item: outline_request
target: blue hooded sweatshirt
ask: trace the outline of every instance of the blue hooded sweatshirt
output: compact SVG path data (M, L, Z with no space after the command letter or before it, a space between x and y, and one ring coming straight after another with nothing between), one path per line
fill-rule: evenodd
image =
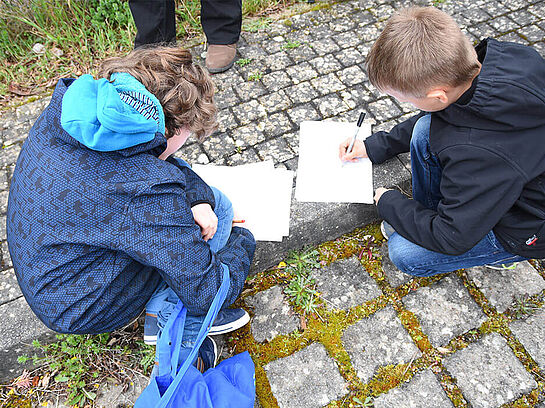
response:
M173 289L192 314L205 314L221 283L223 263L230 269L231 287L225 305L232 304L241 291L255 250L255 242L249 230L234 227L226 247L216 253L210 250L193 218L191 207L198 203L207 202L214 206L213 192L190 168L178 166L175 160L161 160L157 157L166 149L164 114L158 100L128 73L112 74L112 82L85 75L76 80L64 78L58 82L50 103L33 126L19 156L11 183L7 219L8 243L16 275L24 295L33 311L52 330L69 333L99 333L113 330L127 324L141 312L153 292L163 280Z

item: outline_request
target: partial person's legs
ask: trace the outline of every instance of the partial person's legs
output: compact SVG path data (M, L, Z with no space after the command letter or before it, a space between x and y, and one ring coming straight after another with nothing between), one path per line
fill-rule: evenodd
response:
M176 43L175 3L174 0L157 0L153 1L147 0L129 0L129 5L137 30L137 34L135 38L135 48L145 45L152 44L159 44Z
M242 14L242 0L201 0L201 22L204 31L207 38L208 46L206 61L206 67L212 73L217 73L225 71L233 65L236 55L236 43L239 39L241 30Z
M471 249L465 253L460 255L449 255L443 254L426 249L409 241L397 233L393 234L388 241L389 256L391 260L401 271L414 276L429 276L441 273L451 272L458 269L484 265L487 264L504 264L526 260L527 259L510 253L505 250L492 231Z
M388 243L390 260L403 272L416 276L430 276L436 274L450 272L462 268L466 268L488 264L506 264L527 259L507 252L491 231L478 243L470 250L463 254L454 256L431 251L411 242L395 232L389 238ZM441 198L440 189L440 183L442 170L438 158L431 153L429 142L431 115L425 115L418 120L414 126L410 145L413 191L413 199L430 209L436 209Z

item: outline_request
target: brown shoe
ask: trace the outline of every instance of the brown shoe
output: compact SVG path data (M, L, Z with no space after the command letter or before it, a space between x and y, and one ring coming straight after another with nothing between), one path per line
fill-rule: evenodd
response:
M236 57L236 44L222 45L213 44L209 44L207 52L205 65L209 72L213 74L223 72L231 68L235 61Z

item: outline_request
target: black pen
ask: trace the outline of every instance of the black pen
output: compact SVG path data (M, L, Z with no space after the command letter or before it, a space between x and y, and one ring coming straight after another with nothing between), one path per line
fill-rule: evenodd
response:
M357 123L357 127L355 133L351 142L347 149L347 154L351 153L352 150L354 145L359 131L366 114L365 112L361 112Z

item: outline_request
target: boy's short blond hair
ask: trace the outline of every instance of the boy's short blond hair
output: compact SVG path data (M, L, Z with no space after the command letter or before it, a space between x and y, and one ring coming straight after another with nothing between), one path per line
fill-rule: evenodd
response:
M418 98L424 97L429 90L436 86L458 86L472 80L478 72L480 66L474 49L468 38L464 35L455 21L447 14L434 7L411 7L399 11L391 17L369 53L366 61L368 74L371 83L381 90L392 90Z
M160 102L165 115L165 134L167 138L173 136L178 129L185 126L191 130L200 141L211 134L217 127L216 115L217 109L214 100L214 85L209 75L204 68L193 63L191 54L188 50L176 47L162 46L138 48L124 57L116 57L105 60L101 65L98 72L99 76L109 79L113 72L124 72L133 76L147 88Z

